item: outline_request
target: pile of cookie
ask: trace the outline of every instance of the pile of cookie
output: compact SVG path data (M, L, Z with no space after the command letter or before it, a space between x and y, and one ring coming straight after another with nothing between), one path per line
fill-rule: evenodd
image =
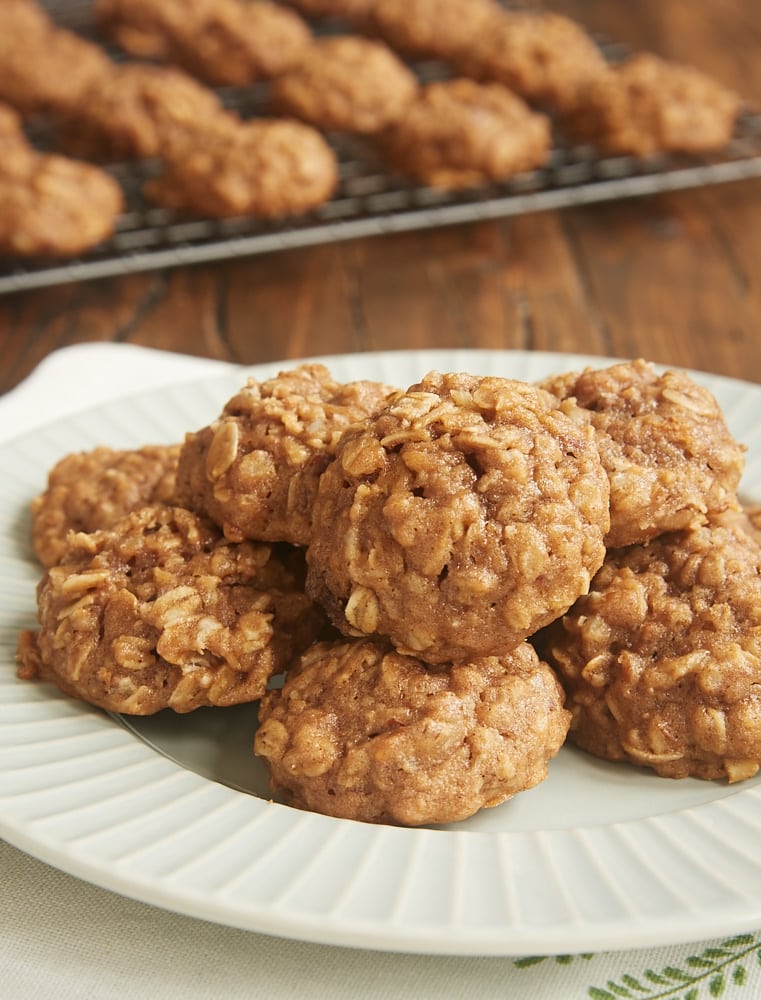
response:
M0 100L26 119L42 115L53 122L58 153L93 162L84 177L78 205L67 190L65 212L87 214L89 223L78 241L69 223L42 233L33 223L20 238L0 227L0 252L71 255L102 240L113 228L121 208L119 200L89 197L98 163L154 158L160 163L159 174L145 185L148 201L195 216L280 218L308 213L334 196L339 180L339 164L330 137L338 132L361 136L386 168L421 184L448 189L498 182L545 165L557 126L570 142L591 143L606 152L643 156L656 151L699 153L723 148L731 138L741 98L702 72L640 52L616 66L608 63L587 31L577 22L556 14L508 10L497 0L253 0L93 0L93 21L104 40L116 45L129 59L115 62L101 45L55 24L36 0L5 0L0 7ZM36 161L14 170L0 168L0 207L7 200L33 212L40 171L62 167ZM257 83L266 86L265 115L243 119L224 105L215 87L249 87ZM426 83L414 67L435 59L444 69L443 78Z
M259 719L253 747L269 768L273 792L294 806L359 821L417 825L458 821L538 784L566 739L602 758L646 766L663 776L739 780L755 775L761 763L761 518L737 501L745 449L732 437L715 398L688 375L636 361L560 374L535 385L500 375L431 372L407 389L368 380L341 384L323 365L303 364L264 381L249 378L209 425L190 431L177 444L121 452L105 447L63 457L32 504L32 542L45 571L37 590L39 628L21 633L18 649L19 676L51 681L66 693L107 710L137 715L257 702Z

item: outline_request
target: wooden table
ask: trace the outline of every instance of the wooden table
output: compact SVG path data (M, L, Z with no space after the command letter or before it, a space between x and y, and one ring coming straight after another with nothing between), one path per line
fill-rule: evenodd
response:
M635 357L761 381L761 179L636 199L424 231L374 237L211 264L72 284L0 296L0 392L10 389L55 348L82 342L126 342L246 363L330 353L402 348L455 347L541 349ZM712 72L761 108L761 4L756 0L551 0L545 7L576 17L591 29L635 47L688 62Z

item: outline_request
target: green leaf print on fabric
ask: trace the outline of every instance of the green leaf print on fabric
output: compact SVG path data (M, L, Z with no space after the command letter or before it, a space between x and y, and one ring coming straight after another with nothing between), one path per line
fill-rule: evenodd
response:
M622 975L618 981L609 980L604 986L590 986L587 993L591 1000L689 1000L723 997L730 982L735 986L744 986L748 978L745 961L753 956L761 963L761 938L751 934L742 934L728 939L717 945L708 947L698 954L686 957L681 966L669 965L660 970L648 969L635 976L629 973Z

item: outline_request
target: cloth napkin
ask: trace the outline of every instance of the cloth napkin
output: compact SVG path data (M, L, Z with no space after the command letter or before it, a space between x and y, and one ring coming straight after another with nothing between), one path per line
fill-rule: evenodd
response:
M717 997L750 1000L761 997L761 930L673 947L564 956L492 958L414 955L335 947L270 937L172 913L96 887L58 870L0 840L0 1000L108 1000L178 998L185 1000L237 1000L243 998L334 1000L365 1000L466 998L470 1000L622 1000L706 1000ZM65 348L49 356L25 382L0 399L0 441L65 415L128 393L223 370L221 363L130 346L98 344Z

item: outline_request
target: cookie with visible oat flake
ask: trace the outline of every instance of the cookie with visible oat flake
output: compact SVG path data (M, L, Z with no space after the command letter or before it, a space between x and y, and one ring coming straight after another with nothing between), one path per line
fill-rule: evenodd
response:
M610 550L589 591L566 615L533 638L540 655L559 672L573 716L569 739L597 757L645 766L664 777L742 780L755 774L761 764L761 546L740 524L727 521L663 535L645 545Z
M144 716L168 708L182 714L204 706L225 706L255 701L263 695L271 676L284 670L289 662L324 632L324 617L303 594L303 555L252 542L230 544L212 523L182 508L156 505L139 508L106 530L69 534L66 549L57 565L50 568L38 587L38 631L21 633L18 655L20 677L51 681L67 694L111 711Z
M103 446L84 452L71 453L60 459L50 471L45 490L31 501L32 543L38 559L46 566L55 565L66 550L68 531L90 532L110 526L130 511L148 503L169 503L173 496L180 445L170 445L149 445L133 450L118 450Z
M588 415L571 400L561 403L538 387L509 379L433 372L389 403L375 418L343 434L334 460L321 476L313 511L312 538L308 551L307 592L326 609L333 623L347 636L385 636L400 651L437 665L504 653L569 608L585 590L604 557L603 537L609 529L608 484Z
M543 380L542 387L563 399L572 398L590 413L603 462L610 479L611 527L605 543L610 548L645 542L663 532L685 529L738 506L736 493L744 465L744 448L731 435L715 397L686 373L672 370L659 373L652 364L639 359L602 368L566 373Z
M311 537L312 507L320 475L333 456L339 439L347 428L380 410L394 390L389 386L374 381L337 382L324 365L311 364L280 372L276 377L262 381L251 379L225 405L219 418L208 426L187 435L180 454L177 482L178 501L212 518L232 541L246 538L306 545Z
M267 693L260 707L260 727L255 738L255 752L267 761L274 791L284 793L290 804L334 816L368 822L389 822L410 826L461 821L482 808L495 806L546 778L548 762L564 743L570 717L563 707L563 692L555 676L526 642L507 654L433 671L415 657L400 655L384 643L362 640L354 642L320 643L308 650L288 675L283 689Z

